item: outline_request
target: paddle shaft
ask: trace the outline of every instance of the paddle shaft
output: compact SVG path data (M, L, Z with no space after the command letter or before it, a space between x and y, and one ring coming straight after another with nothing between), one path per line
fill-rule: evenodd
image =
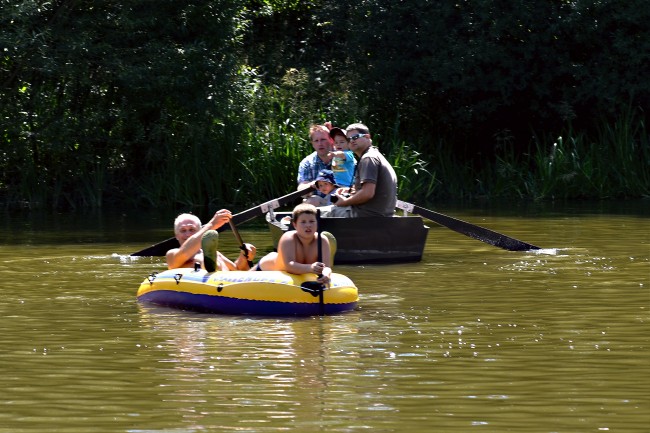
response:
M457 232L472 238L500 248L512 251L519 251L538 250L541 248L505 235L443 214L406 202L398 200L397 207L405 210L409 212L418 214L428 219Z
M231 220L237 225L248 221L271 210L287 204L309 193L311 191L310 187L305 189L299 190L259 205L234 215ZM129 255L133 256L164 256L170 249L179 247L179 243L175 237L173 237ZM218 229L220 232L226 228L223 226Z
M253 263L248 257L248 251L236 226L232 219L229 222L230 227L238 242L240 246L240 248L243 251L248 264L249 268L252 268L253 264Z
M322 234L320 220L320 209L317 209L317 232L318 236L317 241L317 260L322 263ZM321 278L322 274L318 276Z
M322 262L322 237L321 220L320 209L317 209L317 258L318 262ZM322 283L319 292L319 297L320 315L323 316L324 314L324 287ZM318 279L322 277L322 273L318 275Z

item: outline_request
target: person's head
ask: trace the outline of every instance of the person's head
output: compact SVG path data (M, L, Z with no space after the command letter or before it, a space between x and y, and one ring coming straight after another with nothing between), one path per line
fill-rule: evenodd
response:
M333 191L337 187L336 183L333 172L334 171L325 169L319 172L317 177L315 181L317 189L322 193L327 195Z
M292 223L295 229L300 233L310 232L313 233L317 228L317 220L316 222L317 209L313 204L303 203L295 207L292 213Z
M333 127L329 132L329 134L333 141L334 149L338 151L345 151L349 150L348 140L346 134L345 130L337 127Z
M325 156L332 148L332 141L329 134L329 130L325 126L321 125L311 125L309 133L310 141L315 151L321 156Z
M176 238L181 245L191 236L200 230L201 226L201 222L199 218L195 215L188 213L184 213L177 216L174 222L174 233Z
M352 151L359 156L367 149L372 145L372 142L368 127L366 125L359 123L349 124L346 130L346 135L349 141L349 146Z

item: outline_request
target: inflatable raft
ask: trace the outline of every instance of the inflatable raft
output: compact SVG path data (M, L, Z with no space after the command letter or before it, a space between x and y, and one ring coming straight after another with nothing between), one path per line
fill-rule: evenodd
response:
M276 271L237 271L208 273L204 270L194 270L190 268L180 268L151 274L141 284L137 293L137 301L188 310L226 314L270 315L277 316L306 316L334 314L352 310L356 307L358 299L358 289L350 279L342 274L332 273L330 285L323 288L317 283L315 274L298 275Z

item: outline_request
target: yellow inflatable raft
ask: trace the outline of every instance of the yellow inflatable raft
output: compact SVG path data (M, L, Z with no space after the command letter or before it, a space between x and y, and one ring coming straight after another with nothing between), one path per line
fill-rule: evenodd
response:
M350 279L342 274L332 273L330 286L321 287L316 281L316 274L298 275L276 271L237 271L208 273L204 270L195 270L188 268L180 268L151 274L141 284L137 293L137 301L189 310L226 314L239 314L285 316L307 316L339 313L355 309L358 299L358 289Z

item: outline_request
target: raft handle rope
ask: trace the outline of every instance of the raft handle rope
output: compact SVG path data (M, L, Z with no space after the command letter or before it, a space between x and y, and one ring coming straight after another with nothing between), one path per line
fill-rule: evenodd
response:
M321 213L320 209L317 209L316 219L317 221L317 260L321 263L323 259L322 248L322 232L321 217ZM326 286L322 283L318 294L319 296L319 311L321 316L325 315L324 314L324 297L323 290ZM318 279L322 277L322 273L318 275Z
M184 274L178 273L174 275L174 280L175 280L177 285L180 284L180 280L182 279L183 275Z

